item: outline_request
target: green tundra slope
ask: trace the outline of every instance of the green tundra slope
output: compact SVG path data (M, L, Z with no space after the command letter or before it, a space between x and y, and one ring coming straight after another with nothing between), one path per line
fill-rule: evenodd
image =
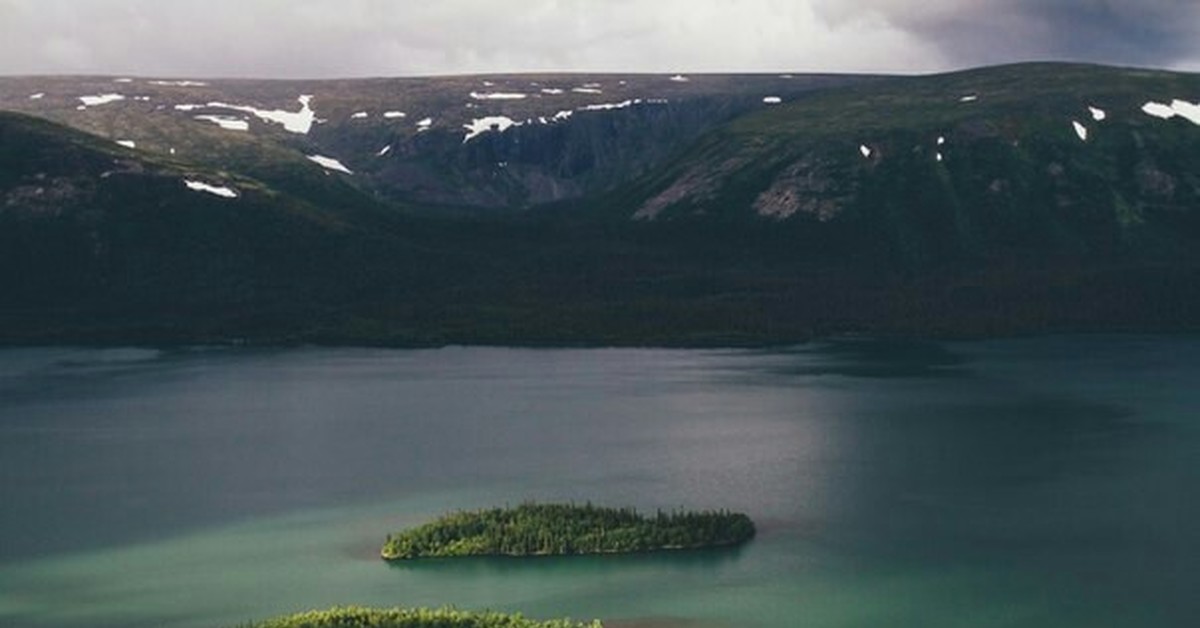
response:
M234 172L214 170L152 156L86 134L23 115L0 113L0 283L6 336L53 339L64 333L98 338L205 336L211 331L222 338L230 328L271 330L271 334L286 334L292 322L312 317L323 308L353 298L376 269L391 268L402 277L415 255L398 237L383 240L389 215L357 191L323 175L293 177L291 189L272 186Z
M865 76L785 75L527 74L311 81L157 79L146 77L0 77L0 108L39 116L116 141L127 140L151 154L172 156L219 169L234 169L269 182L289 170L322 168L304 157L318 155L336 159L352 172L329 171L350 184L390 200L435 206L498 209L532 206L590 195L654 168L704 132L739 115L768 106L762 99L772 96L790 100L809 91L874 80Z
M1200 75L1056 64L1025 64L936 76L897 79L888 83L816 93L792 103L741 118L700 141L688 154L622 196L613 209L643 220L762 220L808 222L817 230L848 233L859 239L846 245L885 247L890 260L918 266L954 259L983 260L1008 254L1067 255L1109 259L1127 254L1145 260L1189 254L1200 229ZM1184 114L1162 119L1162 110L1176 101Z
M631 107L590 112L612 152L587 174L557 169L559 185L579 185L545 206L526 210L530 196L486 193L470 212L433 207L397 190L424 181L409 169L372 169L347 156L348 175L306 158L344 142L367 145L350 129L355 117L303 137L253 117L246 133L200 124L201 156L145 141L157 128L173 139L199 122L108 111L138 148L119 147L112 132L96 135L24 115L0 114L0 325L3 341L304 341L409 345L434 343L731 344L786 342L837 332L961 335L1062 331L1195 329L1200 318L1200 77L1190 74L1059 64L1024 64L927 77L876 78L792 93L775 106L760 99L727 122L660 128L663 151L648 161L614 167L647 142L643 126L621 123ZM452 166L467 150L517 150L553 124L488 129L467 143L459 129L426 146L434 131L416 131L392 150L453 178L458 208L501 178L495 171ZM528 163L546 169L590 141L568 134ZM21 79L21 93L35 89L78 91L78 79ZM722 87L744 99L777 84ZM528 102L478 100L518 115ZM186 180L237 193L233 198L187 187ZM349 100L358 82L345 82L337 92ZM98 117L114 101L79 113Z

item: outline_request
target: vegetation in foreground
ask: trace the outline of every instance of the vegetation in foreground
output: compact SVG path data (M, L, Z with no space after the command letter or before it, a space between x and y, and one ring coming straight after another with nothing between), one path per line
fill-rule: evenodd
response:
M614 509L588 505L542 504L527 503L516 507L453 513L425 525L387 537L380 555L386 560L402 560L420 558L476 556L534 556L624 553L707 548L736 545L750 540L755 534L754 523L744 514L721 511L656 513L654 517L644 517L631 508Z
M340 607L327 610L310 611L250 624L243 628L602 628L600 621L580 623L565 619L538 621L527 619L519 614L512 615L493 612L469 612L446 608L440 609L373 609L357 607Z

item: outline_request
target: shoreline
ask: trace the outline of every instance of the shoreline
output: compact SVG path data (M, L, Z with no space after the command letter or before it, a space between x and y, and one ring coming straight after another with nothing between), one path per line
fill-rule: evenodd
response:
M914 342L969 343L1010 340L1026 340L1056 338L1140 337L1155 338L1190 337L1200 336L1200 326L1169 329L1147 328L1081 329L1054 329L972 334L950 333L897 333L861 331L844 331L800 337L746 338L725 341L709 339L691 341L683 340L646 341L642 340L577 340L547 341L537 340L498 342L484 340L454 339L415 342L354 339L333 340L302 337L149 337L137 334L122 337L75 335L22 339L0 338L0 350L45 348L84 349L212 350L217 349L300 349L304 348L426 350L462 348L550 350L602 350L606 349L691 350L753 349L768 350L810 345L822 342Z
M607 550L567 553L485 553L448 556L421 556L409 558L390 558L381 554L379 558L390 564L415 562L451 561L460 559L485 558L504 560L541 559L598 556L604 557L619 556L631 556L688 552L696 552L710 550L734 549L750 541L749 540L731 541L685 546L668 546L639 550Z

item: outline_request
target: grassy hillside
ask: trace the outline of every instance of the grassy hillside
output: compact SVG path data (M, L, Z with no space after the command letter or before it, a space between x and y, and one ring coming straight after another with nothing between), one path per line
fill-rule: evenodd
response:
M0 283L7 296L3 309L10 335L54 336L63 331L103 337L109 333L154 336L225 334L232 328L259 329L286 337L297 320L305 320L358 295L384 267L401 277L415 272L415 248L387 235L388 215L352 190L334 193L300 183L287 190L229 171L216 171L159 158L41 120L14 114L0 114ZM187 188L186 180L234 191L234 199Z
M207 341L316 342L415 345L451 343L721 345L792 341L837 332L957 336L1060 331L1197 329L1200 302L1200 127L1182 116L1164 119L1143 112L1146 102L1200 101L1200 80L1196 75L1056 64L1026 64L937 76L884 79L797 94L779 106L765 105L668 152L676 156L630 180L616 189L522 213L435 210L397 201L359 176L330 172L305 158L315 142L357 142L344 125L302 138L268 123L252 122L250 135L195 140L214 151L207 161L138 144L132 151L107 138L22 115L0 114L0 290L0 341ZM642 126L619 124L614 116L577 127L582 134L547 138L560 158L601 137L620 163ZM527 199L493 172L463 166L438 171L467 195L486 188ZM439 170L434 132L411 131L412 144L394 150ZM534 150L510 130L462 150ZM113 123L155 130L158 118L114 113ZM233 200L184 186L191 179L237 190ZM246 89L293 93L298 85L251 82ZM61 79L60 90L76 90L79 79ZM323 88L349 91L364 83L348 82ZM80 113L96 117L113 102Z
M1141 110L1147 102L1171 103L1174 99L1200 100L1200 75L1059 64L1024 64L945 75L895 79L883 84L814 93L793 103L744 117L702 139L686 156L611 200L611 211L645 220L753 220L807 222L832 237L847 237L846 248L885 250L888 259L918 268L953 260L982 260L1011 255L1171 258L1189 254L1200 232L1200 125L1180 117L1164 121Z
M871 80L867 77L820 75L766 75L522 74L504 75L311 81L185 80L142 77L0 77L0 108L39 116L115 141L132 141L141 150L216 169L231 169L270 183L289 183L299 171L311 176L327 173L305 156L318 155L336 158L354 174L331 173L342 183L393 201L407 201L421 207L514 209L584 196L637 176L658 165L704 132L745 112L763 108L766 95L790 99L812 90Z

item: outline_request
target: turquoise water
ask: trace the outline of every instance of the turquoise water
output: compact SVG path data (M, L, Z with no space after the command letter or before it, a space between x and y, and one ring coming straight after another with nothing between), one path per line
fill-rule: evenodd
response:
M461 349L410 351L351 349L237 350L23 349L0 353L0 627L223 627L280 613L341 604L454 606L519 611L534 617L602 618L610 626L817 627L878 626L1192 626L1200 608L1193 591L1200 580L1200 501L1192 497L1200 479L1200 338L1100 337L943 344L845 341L774 351L557 350ZM710 552L568 559L437 561L390 567L375 556L384 534L452 509L509 504L529 499L587 501L652 508L729 508L750 513L761 535L744 548Z

